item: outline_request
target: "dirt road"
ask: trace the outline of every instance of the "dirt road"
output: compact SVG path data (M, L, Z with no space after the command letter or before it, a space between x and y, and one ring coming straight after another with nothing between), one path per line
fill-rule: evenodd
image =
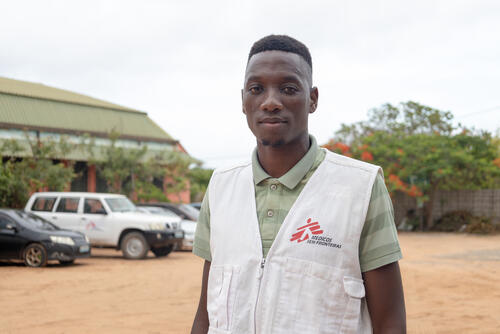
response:
M75 265L67 267L54 264L42 269L30 269L18 264L0 263L0 333L188 333L194 315L199 294L202 261L188 252L176 252L163 259L150 258L142 261L127 261L121 258L121 254L113 250L93 249L93 258L76 261ZM500 236L489 237L449 234L401 234L400 239L405 258L401 261L405 290L409 333L500 333Z

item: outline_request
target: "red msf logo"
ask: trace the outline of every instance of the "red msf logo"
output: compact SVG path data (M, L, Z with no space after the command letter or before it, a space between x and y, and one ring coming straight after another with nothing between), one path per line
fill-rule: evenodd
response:
M301 227L297 228L297 232L293 234L291 239L289 240L293 242L297 240L298 243L309 239L311 233L312 234L316 235L324 233L320 226L318 222L311 222L312 220L310 217L307 221L307 224Z

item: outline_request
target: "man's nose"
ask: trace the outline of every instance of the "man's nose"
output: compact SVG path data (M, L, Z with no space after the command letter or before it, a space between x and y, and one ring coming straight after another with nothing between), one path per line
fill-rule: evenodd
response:
M283 107L279 94L280 93L273 89L268 89L266 93L265 98L261 105L261 109L264 111L271 112L276 112L280 111L284 108Z

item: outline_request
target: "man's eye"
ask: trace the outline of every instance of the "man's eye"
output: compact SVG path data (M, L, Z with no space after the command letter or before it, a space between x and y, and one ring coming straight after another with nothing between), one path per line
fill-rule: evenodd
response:
M284 87L282 90L285 94L290 95L291 95L295 94L298 90L294 87L288 86L289 87Z
M251 94L257 94L261 92L262 90L262 88L258 86L254 86L252 87L251 87L248 89Z

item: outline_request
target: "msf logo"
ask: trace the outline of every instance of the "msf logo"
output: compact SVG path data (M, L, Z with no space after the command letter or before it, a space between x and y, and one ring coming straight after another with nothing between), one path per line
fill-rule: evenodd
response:
M310 238L310 234L317 235L322 234L323 232L318 222L310 222L313 220L310 218L307 219L307 224L301 227L297 228L297 232L293 234L291 239L290 240L291 242L296 241L299 243L307 240Z

